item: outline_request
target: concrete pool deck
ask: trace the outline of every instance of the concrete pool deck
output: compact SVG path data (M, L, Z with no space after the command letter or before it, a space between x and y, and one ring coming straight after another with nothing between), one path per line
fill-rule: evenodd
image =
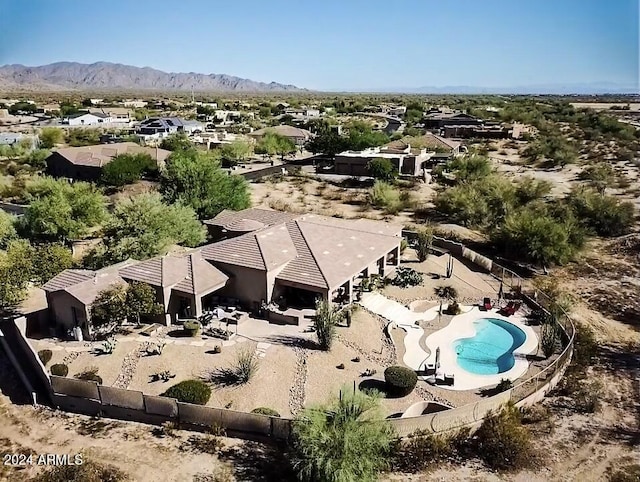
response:
M428 336L425 341L426 346L430 349L431 353L425 363L435 363L436 349L440 347L440 367L437 375L454 375L454 385L438 385L449 390L471 390L498 384L503 379L508 379L514 382L518 378L526 374L529 367L527 356L537 351L538 345L538 338L533 329L524 323L524 316L517 314L507 317L499 314L496 309L485 311L476 306L470 307L461 306L464 312L455 316L447 326ZM463 369L457 362L457 356L453 343L464 338L473 338L476 334L474 321L487 318L492 318L506 321L522 330L526 336L524 343L513 351L515 362L512 368L502 373L486 375L474 374ZM419 377L425 381L431 377Z
M503 379L508 379L513 382L527 373L530 363L526 356L538 350L538 338L533 329L525 324L522 312L507 317L499 314L496 308L487 311L481 310L478 306L460 305L462 313L453 317L449 324L429 335L424 340L425 330L420 324L437 318L440 307L436 305L424 311L413 311L396 301L392 300L377 292L372 292L364 295L360 303L365 308L389 321L389 325L402 329L405 333L403 340L405 350L402 361L408 367L418 372L424 371L427 364L435 364L436 350L440 347L440 368L436 371L437 376L454 375L454 385L437 384L438 388L457 391L466 391L496 385ZM511 369L502 373L487 375L474 374L463 369L458 363L454 342L464 338L473 338L476 334L474 321L488 318L493 318L506 321L521 329L527 335L524 343L512 352L516 361ZM427 376L419 375L420 380L432 382L436 379L434 375ZM421 346L422 339L427 351ZM448 306L444 303L443 310Z

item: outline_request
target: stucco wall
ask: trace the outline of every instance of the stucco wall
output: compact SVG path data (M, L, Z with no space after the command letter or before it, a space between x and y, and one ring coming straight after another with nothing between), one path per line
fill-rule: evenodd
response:
M68 330L74 327L74 321L72 308L75 307L79 326L82 326L87 320L88 316L87 307L72 296L65 292L59 291L60 292L50 293L47 296L52 316L56 326L64 330Z
M265 272L249 268L225 264L225 263L214 263L214 265L230 277L226 286L218 292L222 296L227 296L237 298L245 305L251 308L254 302L259 304L262 300L267 300L267 280Z

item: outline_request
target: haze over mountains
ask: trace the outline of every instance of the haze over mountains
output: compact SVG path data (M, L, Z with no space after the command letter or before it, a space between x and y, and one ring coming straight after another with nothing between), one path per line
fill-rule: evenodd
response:
M141 90L170 91L262 92L296 92L305 90L292 85L287 85L274 82L266 83L223 74L169 73L147 67L142 68L133 66L106 62L87 64L72 62L60 62L42 66L32 67L14 64L0 67L0 90L49 91L76 90L124 90L137 91Z

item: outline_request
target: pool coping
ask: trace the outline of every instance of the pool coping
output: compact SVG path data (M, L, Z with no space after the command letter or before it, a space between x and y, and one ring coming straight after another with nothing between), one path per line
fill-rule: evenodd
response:
M435 363L436 349L440 347L440 367L437 372L438 375L454 375L454 385L437 385L441 388L458 391L471 390L498 384L503 379L508 379L513 382L527 373L530 363L525 356L538 351L538 337L532 328L524 323L524 316L517 314L507 317L499 314L495 308L487 311L481 310L476 306L460 306L465 311L461 314L454 316L450 323L426 338L425 344L431 352L425 363ZM474 337L477 333L473 322L483 318L494 318L508 322L522 330L526 336L524 343L513 351L515 362L511 369L502 373L487 375L474 374L463 369L457 362L457 356L453 343L461 339ZM429 381L434 376L420 376L420 379Z

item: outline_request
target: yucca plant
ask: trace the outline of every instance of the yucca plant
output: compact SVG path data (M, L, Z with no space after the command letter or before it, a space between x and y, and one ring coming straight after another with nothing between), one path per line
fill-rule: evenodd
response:
M343 388L339 397L326 404L304 410L294 422L293 429L293 465L299 479L305 481L359 482L376 480L378 472L387 467L392 444L395 437L392 428L384 419L380 410L379 397L378 393L365 393L349 388Z

